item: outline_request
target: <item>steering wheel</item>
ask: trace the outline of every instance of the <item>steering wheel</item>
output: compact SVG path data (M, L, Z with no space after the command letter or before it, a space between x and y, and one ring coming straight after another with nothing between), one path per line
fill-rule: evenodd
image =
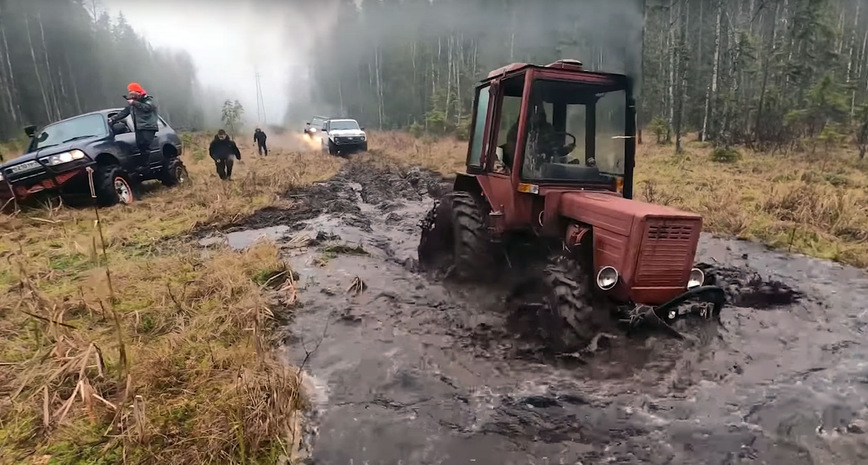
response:
M563 132L556 132L551 134L550 136L552 140L563 139L564 137L568 137L572 139L572 142L559 146L561 147L552 148L552 154L551 156L553 160L563 159L571 153L575 149L577 144L577 140L575 136L565 131ZM559 138L555 136L560 136Z

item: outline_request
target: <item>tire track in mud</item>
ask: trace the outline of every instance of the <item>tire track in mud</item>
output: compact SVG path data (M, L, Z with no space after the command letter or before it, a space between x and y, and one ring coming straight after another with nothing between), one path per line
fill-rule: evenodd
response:
M517 338L510 327L510 315L503 301L508 290L440 283L413 271L420 219L449 184L430 172L351 159L336 178L290 194L301 204L291 211L265 210L250 218L244 227L283 227L267 233L278 239L293 269L300 273L302 307L296 311L287 348L287 359L296 364L324 334L307 367L313 403L308 463L431 464L635 463L710 464L785 463L789 465L868 463L868 367L863 333L868 322L868 279L862 271L823 261L767 251L761 245L702 236L698 258L713 265L731 299L718 324L689 322L681 329L690 336L684 342L649 333L628 338L620 333L586 363L554 363L540 354L539 341ZM227 234L231 243L242 248L262 233L241 230ZM359 295L345 291L356 276L368 287ZM367 254L343 254L336 245L361 246Z

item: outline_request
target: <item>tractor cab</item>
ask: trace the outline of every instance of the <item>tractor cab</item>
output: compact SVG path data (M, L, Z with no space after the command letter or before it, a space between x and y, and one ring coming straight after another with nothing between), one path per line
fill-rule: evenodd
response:
M580 61L561 60L545 66L538 66L521 63L509 65L493 71L477 86L471 140L467 157L467 172L474 176L489 175L493 183L505 188L507 181L511 191L539 194L552 189L584 189L618 192L626 198L632 197L632 171L635 152L635 104L633 100L631 79L623 75L585 71Z

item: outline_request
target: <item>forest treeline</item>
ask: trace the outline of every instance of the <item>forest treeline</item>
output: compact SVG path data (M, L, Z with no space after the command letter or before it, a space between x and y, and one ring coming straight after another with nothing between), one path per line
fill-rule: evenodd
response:
M190 56L183 52L153 49L143 37L136 33L123 16L112 18L104 12L95 12L96 2L77 0L0 0L0 138L5 139L22 136L22 127L29 124L41 124L87 111L126 105L123 98L128 82L139 81L157 97L161 115L176 127L198 127L204 116L196 102L199 91L195 67Z
M292 95L290 115L299 111L299 100L309 99L308 109L355 117L371 128L398 128L437 133L467 133L474 84L490 70L511 62L547 63L563 57L581 59L588 69L628 73L638 78L640 125L648 136L680 145L685 133L691 133L719 145L746 144L762 150L785 150L801 144L810 148L847 141L859 143L863 157L868 143L868 4L861 0L334 0L318 2L314 12L302 7L310 3L292 0L299 5L285 14L310 14L309 91L287 84ZM138 79L158 98L161 114L178 128L202 127L201 92L192 58L184 52L153 49L123 18L92 11L96 2L79 0L4 0L0 2L0 138L17 137L25 124L39 124L81 112L124 103L121 98L127 82Z
M545 64L562 57L582 59L587 69L640 74L640 125L652 131L659 140L679 143L688 131L719 145L746 144L764 150L786 150L797 144L835 143L849 138L865 147L868 131L868 5L862 0L646 0L570 1L548 0L391 0L365 1L338 0L330 30L323 34L313 54L316 96L339 112L361 118L369 127L425 129L429 131L466 131L474 84L490 70L513 61Z

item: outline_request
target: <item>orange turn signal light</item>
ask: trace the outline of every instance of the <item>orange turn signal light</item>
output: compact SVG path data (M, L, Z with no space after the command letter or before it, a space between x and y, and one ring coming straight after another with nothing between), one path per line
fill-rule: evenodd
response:
M524 183L520 183L518 186L517 190L520 192L525 193L538 194L539 192L539 186L537 185L530 184Z

